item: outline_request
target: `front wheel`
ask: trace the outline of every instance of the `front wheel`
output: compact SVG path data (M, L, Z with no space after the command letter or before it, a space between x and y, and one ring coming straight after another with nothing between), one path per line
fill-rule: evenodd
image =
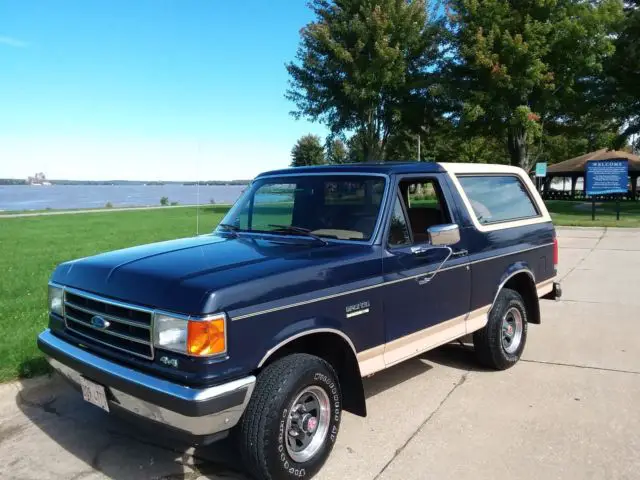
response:
M490 312L487 325L482 329L474 333L473 340L476 355L481 363L491 368L502 370L509 368L517 363L521 356L526 344L528 324L526 306L520 294L512 289L503 288L498 296Z
M281 480L299 478L311 478L322 466L330 454L337 436L341 415L341 392L337 377L331 365L317 357L305 354L294 354L283 358L268 366L258 377L256 386L238 428L241 453L249 472L258 480Z

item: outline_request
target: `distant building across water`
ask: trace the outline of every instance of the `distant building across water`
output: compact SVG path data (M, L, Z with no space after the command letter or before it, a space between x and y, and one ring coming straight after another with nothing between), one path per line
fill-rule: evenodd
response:
M45 174L41 172L35 174L35 176L31 177L32 176L27 177L26 182L28 185L37 186L47 186L51 185L51 181L50 183L46 178Z

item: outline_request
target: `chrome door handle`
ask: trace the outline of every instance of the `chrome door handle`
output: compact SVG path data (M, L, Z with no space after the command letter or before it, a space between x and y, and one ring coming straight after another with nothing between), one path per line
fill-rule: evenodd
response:
M460 250L458 250L454 252L453 251L451 257L460 257L468 255L468 250L464 249Z

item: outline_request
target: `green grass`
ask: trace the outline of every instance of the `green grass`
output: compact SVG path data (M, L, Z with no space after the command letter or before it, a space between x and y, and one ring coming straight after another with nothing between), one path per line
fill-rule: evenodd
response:
M36 336L46 327L48 319L46 303L48 279L55 266L65 261L116 249L152 242L191 236L195 234L196 224L196 208L180 208L106 213L93 213L17 218L0 219L0 340L0 382L22 377L29 377L47 372L48 368L36 346ZM201 206L200 219L200 233L211 231L230 207L226 206Z
M616 207L615 202L596 202L596 219L592 222L591 211L591 202L551 200L545 202L555 224L559 226L610 227L640 227L640 202L625 201L620 203L620 220L616 220Z

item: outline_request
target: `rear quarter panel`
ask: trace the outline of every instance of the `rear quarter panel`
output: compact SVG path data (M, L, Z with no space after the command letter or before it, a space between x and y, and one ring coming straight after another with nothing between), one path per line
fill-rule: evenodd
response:
M553 261L555 230L545 205L528 176L519 168L505 166L483 165L452 165L447 168L449 186L454 195L455 201L454 212L461 229L461 237L469 254L468 258L471 268L471 311L492 305L501 283L513 273L519 270L528 270L538 285L555 277L556 269ZM532 219L485 225L479 225L468 199L456 177L460 174L483 175L517 175L528 189L531 197L540 215Z

